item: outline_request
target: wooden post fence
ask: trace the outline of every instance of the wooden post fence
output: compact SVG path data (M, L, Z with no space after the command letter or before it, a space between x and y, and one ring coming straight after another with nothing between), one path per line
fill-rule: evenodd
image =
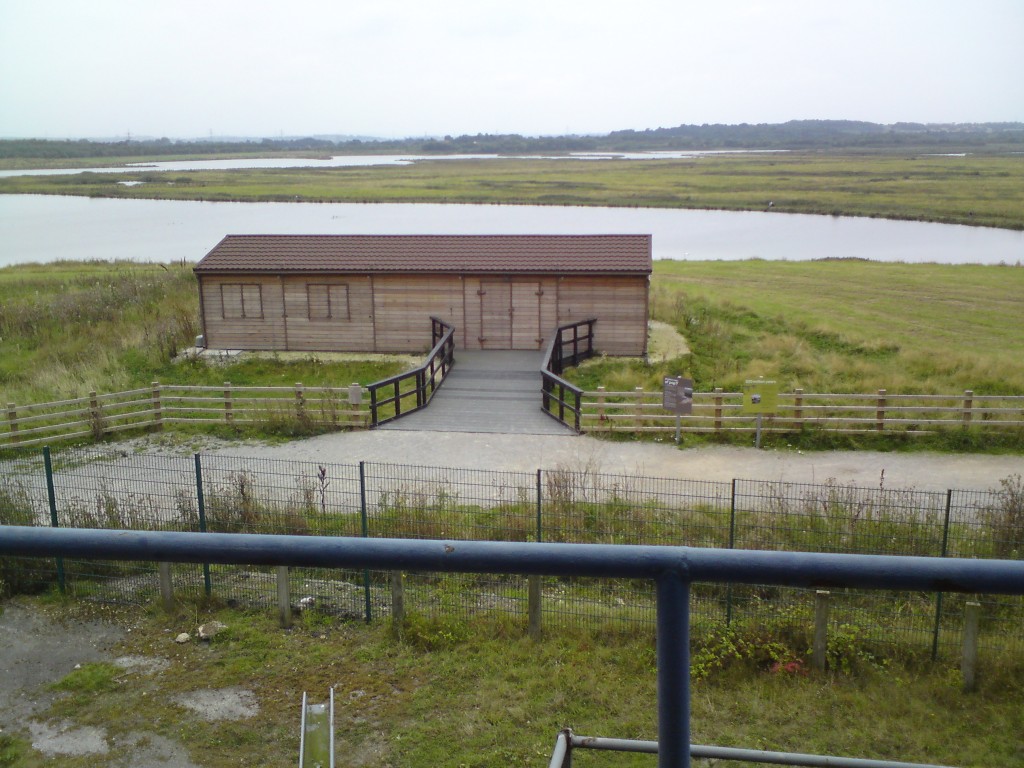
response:
M154 428L161 431L163 427L162 413L161 391L159 382L155 381L151 383L151 395L153 416L152 420Z
M232 397L232 386L230 382L224 382L224 412L225 422L230 423L233 421Z
M17 418L17 412L15 403L7 403L7 413L10 425L10 431L12 442L17 443L19 442Z

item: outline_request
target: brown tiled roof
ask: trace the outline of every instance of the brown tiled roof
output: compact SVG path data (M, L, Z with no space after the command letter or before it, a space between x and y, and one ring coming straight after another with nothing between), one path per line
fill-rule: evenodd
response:
M399 272L454 273L554 273L649 274L652 269L651 235L228 235L195 266L196 273L304 273L394 273Z

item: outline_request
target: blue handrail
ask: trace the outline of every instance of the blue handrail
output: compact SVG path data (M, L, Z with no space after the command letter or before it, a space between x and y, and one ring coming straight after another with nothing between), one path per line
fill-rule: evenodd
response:
M689 682L689 587L692 582L743 583L809 587L844 587L1024 595L1024 561L988 560L955 560L940 558L739 550L657 546L383 539L82 529L4 526L0 538L0 555L176 562L298 566L362 569L613 577L654 580L657 599L658 729L658 763L661 768L686 768L690 761Z

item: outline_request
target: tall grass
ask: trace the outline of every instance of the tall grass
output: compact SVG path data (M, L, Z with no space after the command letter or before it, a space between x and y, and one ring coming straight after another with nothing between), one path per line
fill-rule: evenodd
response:
M23 265L0 269L0 403L28 404L80 397L92 392L115 392L147 386L155 380L167 383L219 386L228 380L237 385L291 386L300 381L309 386L346 386L353 382L368 383L398 372L409 364L404 358L329 362L310 354L299 359L245 358L214 366L197 359L179 360L178 355L193 344L199 329L198 291L191 264L143 264L124 262L59 262L46 265Z

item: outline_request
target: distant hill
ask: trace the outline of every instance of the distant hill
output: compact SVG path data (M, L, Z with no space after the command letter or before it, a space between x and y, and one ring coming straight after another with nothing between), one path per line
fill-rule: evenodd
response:
M534 154L590 151L626 152L672 150L900 148L912 147L967 151L1009 149L1024 150L1024 122L944 124L898 123L887 125L845 120L795 120L779 124L704 124L640 130L630 129L615 131L605 135L532 136L490 134L398 139L355 138L343 135L252 139L223 138L175 140L169 138L115 141L22 139L0 140L0 158L77 158L242 153L256 154L283 151L330 153L465 153Z

